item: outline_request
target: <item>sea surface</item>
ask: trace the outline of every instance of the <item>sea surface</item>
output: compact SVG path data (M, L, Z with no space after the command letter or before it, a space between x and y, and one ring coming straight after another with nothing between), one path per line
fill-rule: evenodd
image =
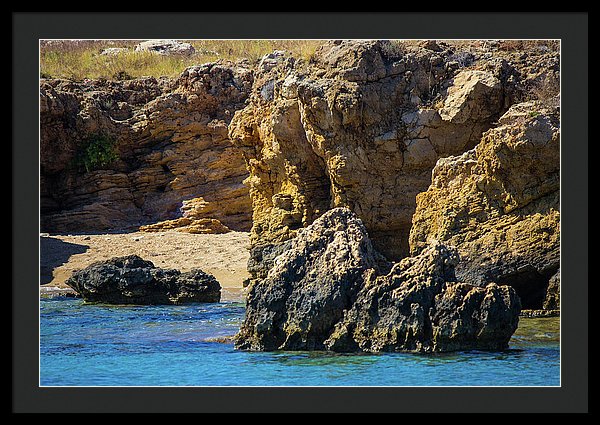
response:
M336 354L320 352L247 352L236 350L228 338L236 333L244 317L244 304L235 300L212 304L193 304L181 306L116 306L88 304L77 298L40 298L40 386L560 386L559 318L521 318L519 328L513 337L508 350L497 352L472 351L433 355L422 355L398 353L374 354Z

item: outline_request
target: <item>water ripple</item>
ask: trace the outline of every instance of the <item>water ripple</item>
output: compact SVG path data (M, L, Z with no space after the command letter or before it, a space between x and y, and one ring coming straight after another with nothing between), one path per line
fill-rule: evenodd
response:
M471 351L430 355L399 353L365 354L340 354L325 352L247 352L235 350L229 338L237 332L244 316L244 304L237 302L172 306L115 306L96 304L85 304L77 298L48 298L40 300L40 381L42 385L65 386L371 386L548 386L559 385L560 360L558 319L522 319L509 350L498 352Z

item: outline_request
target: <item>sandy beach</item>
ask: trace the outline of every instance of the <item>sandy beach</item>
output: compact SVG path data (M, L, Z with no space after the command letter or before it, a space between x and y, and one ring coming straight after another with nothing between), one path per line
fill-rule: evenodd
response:
M222 300L241 300L243 296L242 282L249 276L246 267L249 256L249 232L231 232L224 234L192 234L174 231L152 233L142 232L104 234L58 235L40 235L40 290L42 294L48 294L65 291L70 289L65 283L74 270L84 268L93 262L105 260L114 257L135 254L154 263L156 267L177 269L181 271L188 271L194 268L199 268L214 275L222 285Z

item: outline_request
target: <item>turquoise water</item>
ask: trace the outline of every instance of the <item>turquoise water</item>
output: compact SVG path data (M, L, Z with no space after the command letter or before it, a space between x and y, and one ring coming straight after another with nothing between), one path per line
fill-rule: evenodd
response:
M462 352L442 355L386 354L359 354L345 355L317 352L243 352L234 349L232 343L213 341L235 334L244 316L244 303L230 301L213 304L196 304L181 306L114 306L85 304L79 299L57 297L40 299L40 385L45 386L555 386L560 385L559 319L521 319L519 329L511 341L510 349L502 352Z

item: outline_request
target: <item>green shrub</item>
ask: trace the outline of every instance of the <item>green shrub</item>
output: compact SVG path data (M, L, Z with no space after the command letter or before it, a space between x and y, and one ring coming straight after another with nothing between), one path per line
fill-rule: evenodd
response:
M75 157L74 164L78 170L88 172L108 166L120 158L116 147L116 140L106 135L95 135L81 142L79 146L79 149Z

